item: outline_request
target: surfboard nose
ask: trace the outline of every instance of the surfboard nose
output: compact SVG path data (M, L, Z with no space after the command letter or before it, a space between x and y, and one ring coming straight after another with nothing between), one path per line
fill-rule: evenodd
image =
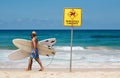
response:
M19 42L24 40L22 39L13 39L12 41L15 46L19 43L21 43Z
M13 39L12 41L15 46L15 42L16 43L18 39Z

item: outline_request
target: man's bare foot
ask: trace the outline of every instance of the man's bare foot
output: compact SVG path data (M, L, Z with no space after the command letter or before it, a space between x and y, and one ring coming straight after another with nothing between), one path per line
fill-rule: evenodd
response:
M45 69L43 68L42 68L38 71L43 71Z
M31 69L26 68L25 70L27 71L31 71Z

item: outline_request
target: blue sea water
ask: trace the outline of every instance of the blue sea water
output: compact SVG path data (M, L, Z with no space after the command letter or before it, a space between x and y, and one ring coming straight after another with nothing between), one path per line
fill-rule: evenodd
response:
M118 68L120 65L120 30L74 30L73 43L73 67L89 67L87 66L94 67L100 67L104 66L111 67L117 66ZM17 49L13 44L12 41L13 39L18 38L26 39L30 40L31 38L31 33L33 30L0 30L0 68L15 68L13 67L20 68L18 67L23 68L28 65L27 64L28 60L26 59L15 61L10 60L8 59L8 55L12 53L11 52ZM52 67L58 67L56 68L63 67L69 67L70 51L70 30L35 30L37 32L37 36L38 40L43 40L49 38L55 38L57 39L57 43L55 44L53 48L56 50L56 54L52 63L52 64L49 65L50 69ZM40 56L41 59L45 67L51 61L52 57ZM34 66L34 67L38 67L36 63Z
M74 30L73 46L80 46L84 47L95 46L104 46L112 48L116 48L119 49L120 43L120 30ZM16 38L20 38L29 39L30 41L31 37L30 35L32 31L33 30L0 30L0 49L15 49L15 47L12 43L12 40ZM38 40L41 40L49 38L56 38L57 40L57 44L56 42L55 46L69 46L70 44L70 30L36 30L37 34Z

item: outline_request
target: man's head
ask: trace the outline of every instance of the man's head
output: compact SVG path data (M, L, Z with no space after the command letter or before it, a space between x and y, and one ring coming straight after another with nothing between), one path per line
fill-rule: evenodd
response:
M32 31L32 37L35 37L36 36L36 32L34 31Z

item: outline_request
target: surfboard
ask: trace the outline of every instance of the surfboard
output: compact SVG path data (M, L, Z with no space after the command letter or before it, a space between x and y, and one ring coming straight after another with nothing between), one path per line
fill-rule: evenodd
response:
M14 39L13 42L14 46L15 44L19 49L20 47L20 49L13 51L8 57L9 59L14 60L19 60L25 58L29 56L31 52L30 49L31 51L31 41L30 40L22 39ZM50 56L51 55L55 55L55 52L53 48L52 47L56 42L56 38L50 38L48 39L42 40L38 42L38 47L40 56L41 55L46 55Z
M20 49L21 49L26 52L31 53L32 48L31 47L31 41L30 40L22 39L14 39L13 42L14 45ZM50 55L54 53L55 53L55 52L53 48L49 48L45 46L41 45L43 44L38 43L37 45L39 52L37 52L41 55L46 55L46 54Z
M20 60L25 58L31 55L29 54L31 53L24 52L23 50L19 49L12 51L12 53L7 57L11 60Z

